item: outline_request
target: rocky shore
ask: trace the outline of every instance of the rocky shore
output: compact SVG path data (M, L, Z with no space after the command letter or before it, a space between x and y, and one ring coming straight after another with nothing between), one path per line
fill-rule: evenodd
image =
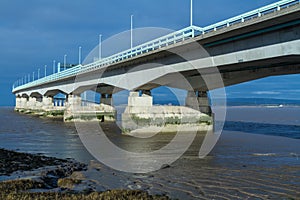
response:
M94 189L90 187L90 181L85 178L82 172L86 171L88 166L71 159L60 159L38 155L23 153L0 149L0 199L5 199L9 200L18 199L50 199L74 200L115 199L170 199L165 196L156 196L150 195L146 192L139 190L126 190L122 189L106 190L106 191Z

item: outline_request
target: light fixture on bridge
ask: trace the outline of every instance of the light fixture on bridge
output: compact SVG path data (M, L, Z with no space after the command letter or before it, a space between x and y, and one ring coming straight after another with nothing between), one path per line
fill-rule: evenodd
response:
M67 55L65 53L64 58L64 70L66 70L66 63Z
M98 54L98 60L101 60L102 58L102 34L100 34L99 37L99 41Z
M47 75L47 65L45 65L44 70L44 77L48 76Z
M81 62L81 54L82 48L83 47L79 46L79 56L78 54L79 58L78 57L79 61L78 61L80 66Z
M133 16L135 15L131 15L131 25L130 34L130 38L131 50L133 47Z
M193 26L193 0L190 0L190 26Z
M56 70L55 71L55 66L56 62L57 61L53 60L53 74L54 74Z

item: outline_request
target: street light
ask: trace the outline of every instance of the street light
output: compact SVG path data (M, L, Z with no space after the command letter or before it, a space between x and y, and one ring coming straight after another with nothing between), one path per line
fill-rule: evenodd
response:
M193 26L193 0L191 0L190 3L190 26Z
M34 82L34 78L35 72L33 72L33 80Z
M47 65L45 65L44 72L44 77L48 76L47 75Z
M79 46L79 66L81 63L81 52L82 48L83 47Z
M135 15L131 15L131 31L130 32L131 38L130 42L131 40L131 50L133 47L133 16Z
M53 75L55 72L55 65L56 61L54 59L53 61Z
M38 70L38 80L40 77L40 67Z
M65 53L64 58L64 70L66 70L66 61L67 55Z
M101 60L102 58L102 36L100 33L99 38L99 46L98 59Z

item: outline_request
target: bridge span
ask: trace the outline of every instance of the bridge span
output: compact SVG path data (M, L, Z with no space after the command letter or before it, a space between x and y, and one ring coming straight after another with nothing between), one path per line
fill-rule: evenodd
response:
M86 65L78 65L74 67L25 84L15 83L12 91L16 96L16 108L21 108L31 105L36 106L38 101L40 107L53 107L53 97L59 93L67 94L69 103L76 102L82 93L88 90L93 90L101 94L101 104L112 105L112 94L125 90L133 91L128 100L129 106L152 106L151 90L160 86L166 86L188 90L188 96L186 100L186 106L196 109L192 102L196 97L201 113L211 114L207 91L257 79L269 76L300 73L300 5L298 0L283 0L206 27L191 26L108 57ZM143 91L141 97L135 91Z

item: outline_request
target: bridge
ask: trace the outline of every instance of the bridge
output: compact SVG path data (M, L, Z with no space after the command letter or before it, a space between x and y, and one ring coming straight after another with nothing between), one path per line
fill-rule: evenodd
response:
M101 94L100 102L104 105L112 106L112 95L123 90L131 91L128 101L129 110L125 111L131 114L145 113L145 107L153 107L152 103L151 90L161 86L166 86L183 89L189 91L186 100L186 106L199 111L208 115L212 114L207 92L215 89L270 76L300 73L300 5L298 0L283 0L240 15L205 27L198 27L193 25L121 52L85 65L78 65L60 72L26 83L19 80L13 86L12 92L16 95L16 108L35 108L56 110L65 109L67 105L75 105L80 107L81 101L80 95L87 90L93 90ZM53 104L53 97L59 93L67 94L67 101L66 105L58 104ZM104 110L108 109L113 113L113 108L105 106ZM189 109L188 113L194 112Z

